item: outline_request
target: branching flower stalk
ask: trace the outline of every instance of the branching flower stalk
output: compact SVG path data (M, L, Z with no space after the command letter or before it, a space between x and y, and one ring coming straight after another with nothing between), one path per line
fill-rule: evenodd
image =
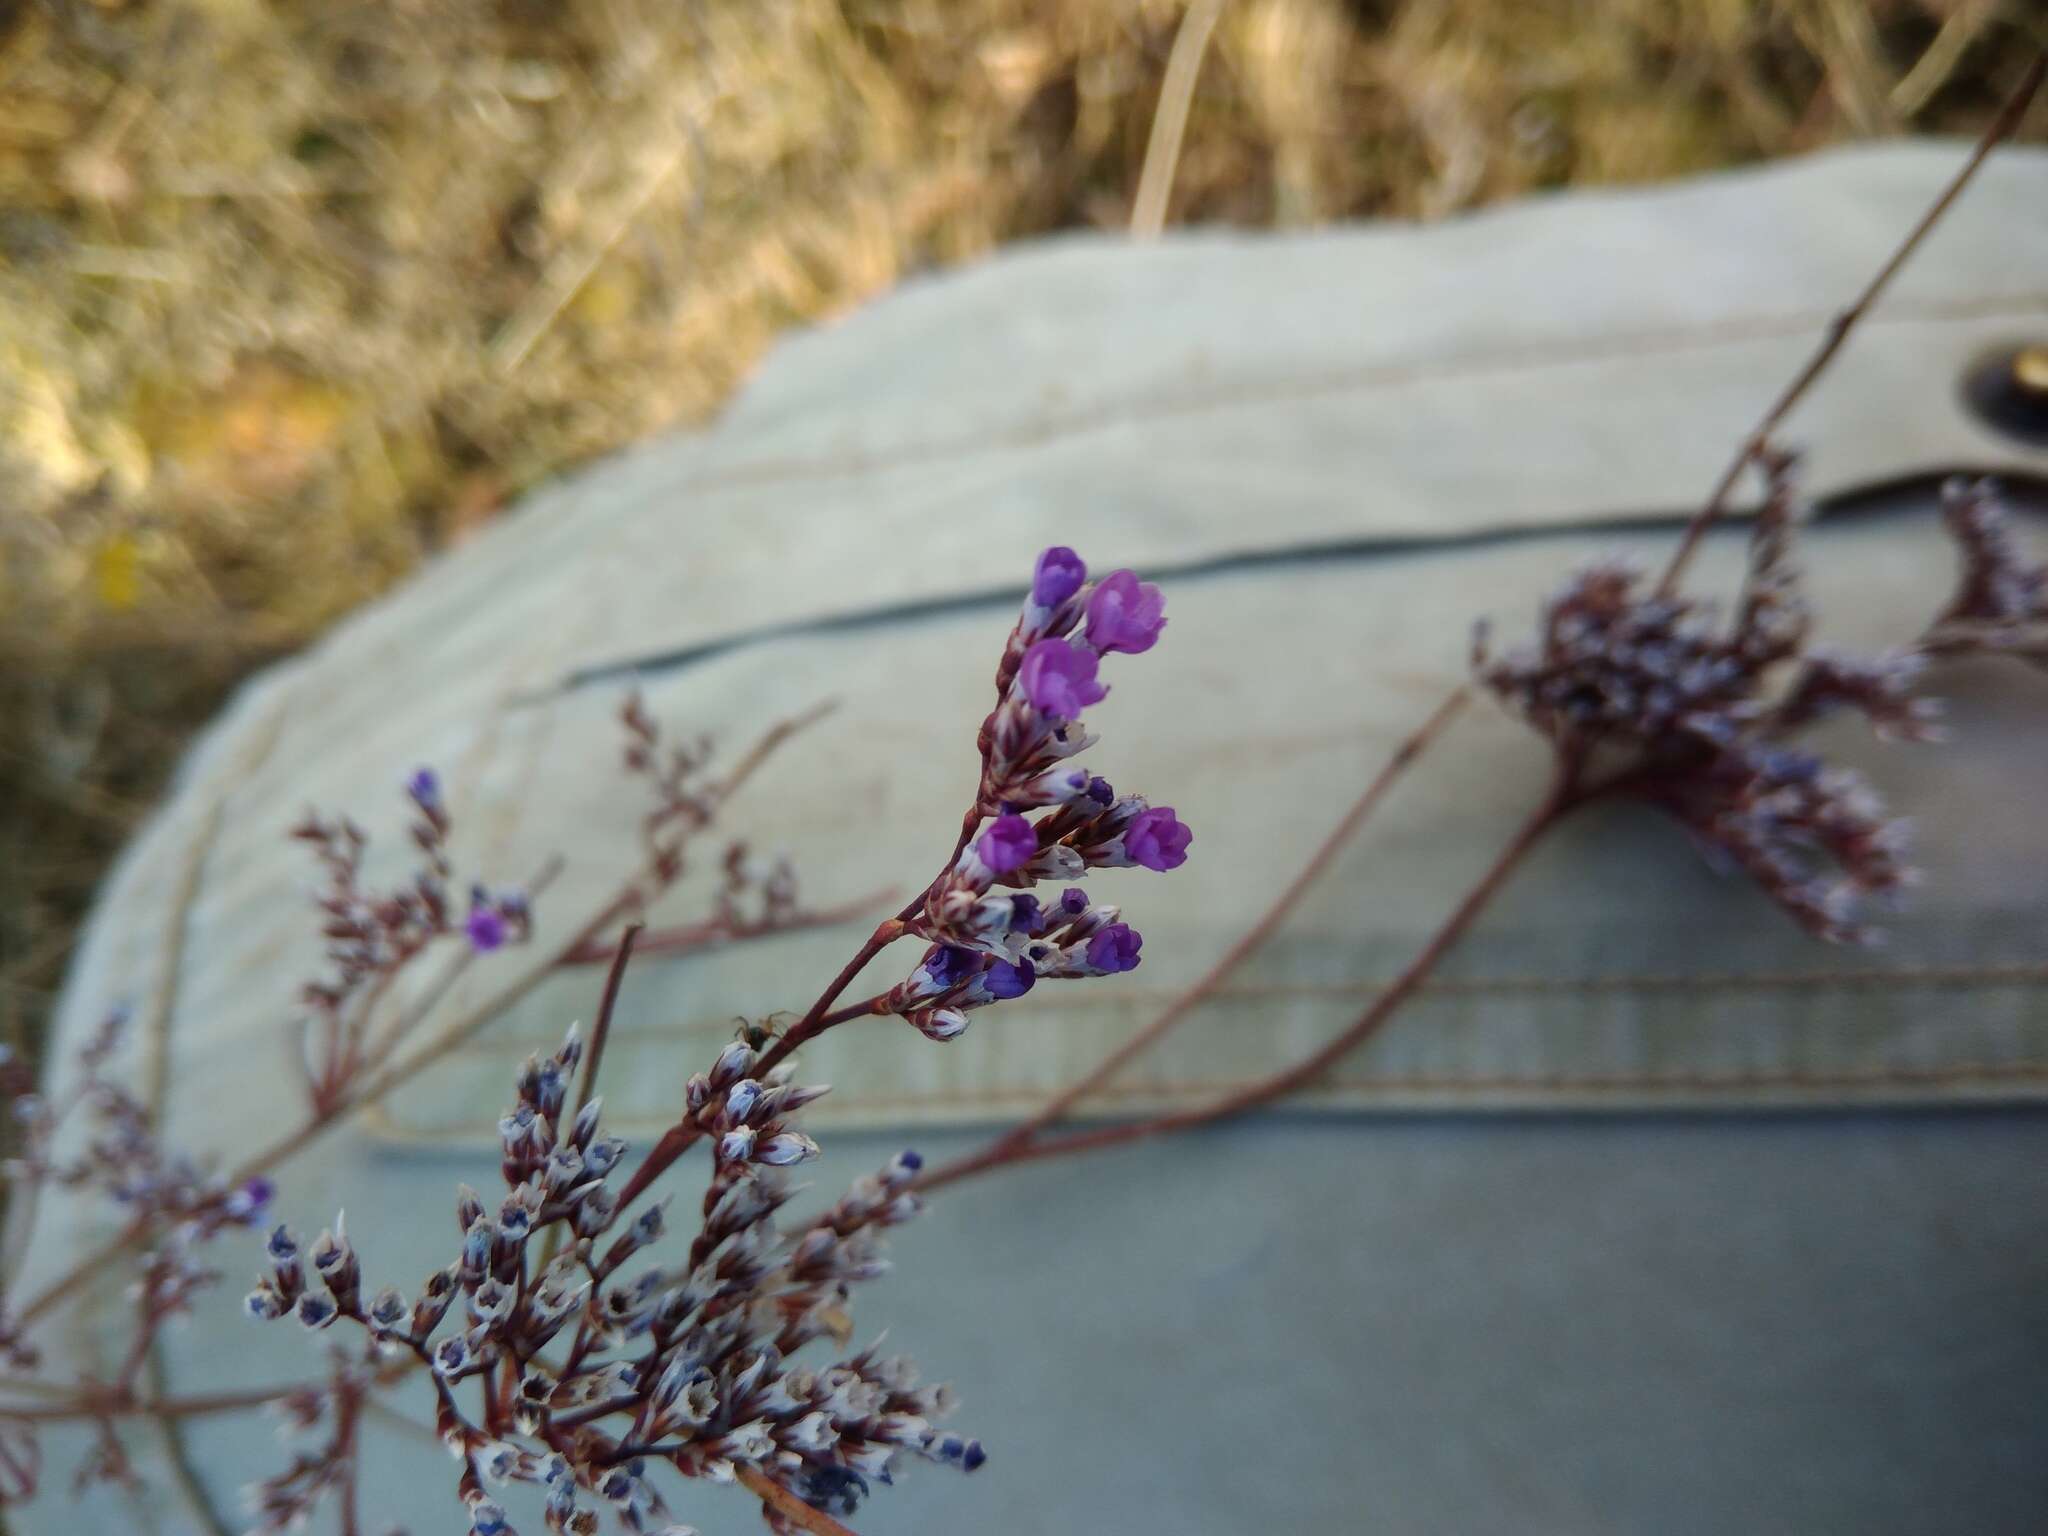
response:
M563 945L408 1055L393 1057L464 966L512 937L512 921L495 930L479 914L527 923L526 906L552 879L546 868L519 895L473 898L464 924L431 915L430 881L445 877L446 816L436 779L423 770L405 786L418 817L413 838L428 860L405 894L347 906L348 932L332 932L343 892L350 892L366 834L347 821L323 825L318 847L331 878L319 898L342 1008L316 1007L308 1038L356 1043L353 1050L317 1054L306 1120L228 1174L210 1174L158 1147L150 1110L103 1075L127 1019L118 1010L81 1052L78 1085L61 1105L44 1104L26 1075L0 1062L22 1147L6 1171L12 1198L30 1202L47 1186L81 1193L95 1188L128 1215L119 1233L24 1299L0 1303L0 1357L34 1368L28 1329L82 1291L82 1281L133 1251L142 1252L137 1329L127 1365L110 1381L51 1382L31 1377L0 1396L34 1395L34 1404L0 1403L0 1442L20 1441L35 1419L78 1418L101 1425L104 1451L95 1475L125 1476L109 1427L116 1418L140 1415L163 1418L237 1411L291 1388L169 1400L154 1397L140 1380L140 1367L163 1324L215 1276L199 1266L195 1251L227 1223L257 1219L274 1192L273 1175L321 1135L467 1039L561 965L581 963L584 949L682 877L685 847L776 748L816 715L774 726L724 777L698 784L695 815L684 816L668 793L649 820L645 862ZM832 920L841 914L802 907L787 869L760 875L737 843L727 849L714 918L663 947L682 954ZM444 936L459 942L459 955L418 999L379 1027L362 1023L395 974ZM103 1126L82 1163L58 1164L52 1151L60 1122L90 1112ZM16 1501L34 1489L33 1460L14 1455ZM318 818L308 816L296 833L308 842Z
M1312 1083L1377 1032L1422 985L1526 854L1558 820L1602 793L1662 793L1664 808L1692 821L1706 848L1751 871L1796 916L1827 938L1871 937L1840 919L1843 899L1895 891L1911 878L1899 856L1904 827L1883 821L1866 789L1800 754L1760 755L1761 739L1752 731L1746 753L1714 754L1723 773L1693 778L1672 772L1587 781L1586 744L1531 716L1557 749L1553 785L1436 932L1350 1026L1308 1058L1189 1110L1055 1138L1048 1134L1063 1116L1189 1016L1285 918L1341 847L1354 837L1388 781L1435 741L1468 696L1462 685L1395 752L1296 879L1223 959L1127 1042L1057 1094L1028 1120L919 1179L924 1191L1014 1163L1082 1152L1197 1126L1267 1104ZM2012 654L2041 664L2048 655L2048 572L2019 556L1994 486L1957 480L1943 489L1943 516L1964 564L1954 597L1923 633L1902 650L1859 666L1815 649L1798 683L1763 732L1791 730L1838 706L1861 709L1883 734L1933 740L1929 702L1910 699L1911 686L1927 662L1979 651ZM2014 132L2048 72L2048 54L2033 60L1964 163L1854 302L1830 323L1819 345L1763 415L1682 535L1651 599L1688 616L1698 605L1673 598L1690 558L1751 466L1762 465L1780 506L1775 516L1768 493L1763 518L1769 540L1752 545L1766 567L1744 600L1766 601L1781 579L1790 579L1790 463L1773 447L1772 436L1828 368L1894 277L1968 185L1994 148ZM1813 831L1850 859L1848 884L1816 886L1795 855L1771 845L1774 831ZM1612 572L1579 580L1581 602L1603 581L1615 597L1633 592Z
M1073 759L1098 743L1080 722L1083 712L1108 694L1098 674L1105 657L1152 650L1166 624L1160 590L1123 570L1091 583L1084 561L1070 548L1055 546L1040 554L1028 599L1005 644L995 679L996 705L978 730L979 780L947 862L919 893L873 931L801 1017L766 1048L761 1066L772 1071L800 1046L850 1019L877 1014L900 1016L933 1041L955 1040L967 1029L974 1011L1023 996L1041 981L1065 982L1121 973L1139 965L1143 939L1114 906L1095 904L1078 884L1042 898L1034 890L1104 869L1140 867L1163 873L1184 863L1193 835L1172 809L1116 789ZM923 939L928 949L909 976L888 990L841 1009L832 1006L882 950L908 936ZM636 1199L700 1134L686 1119L663 1135L622 1193Z
M356 1420L367 1397L417 1363L431 1369L441 1433L464 1461L457 1492L482 1536L510 1530L486 1483L506 1480L542 1486L551 1530L596 1530L595 1499L636 1532L660 1526L667 1504L645 1474L650 1463L755 1489L771 1529L828 1530L907 1454L973 1469L981 1447L932 1427L949 1395L917 1386L907 1364L865 1352L817 1373L785 1368L788 1354L843 1331L847 1287L880 1271L876 1233L914 1213L918 1158L906 1152L807 1225L781 1233L772 1219L790 1194L779 1171L818 1154L789 1118L824 1090L796 1085L791 1050L831 1025L830 1003L861 960L787 1033L752 1027L683 1087L684 1115L622 1188L624 1143L599 1134L600 1103L590 1095L637 922L620 938L581 1084L579 1039L528 1065L500 1131L508 1192L493 1218L470 1192L457 1199L463 1249L408 1302L395 1291L367 1299L343 1220L305 1251L280 1227L248 1310L323 1331L345 1321L363 1329L369 1352L334 1354L327 1385L285 1390L299 1422L328 1424L328 1438L253 1493L263 1530L288 1528L329 1497L353 1532ZM1091 584L1077 555L1048 550L998 670L998 703L981 730L981 779L948 865L868 945L914 934L928 944L922 963L885 997L893 1010L935 1041L958 1037L971 1011L1023 995L1041 978L1069 981L1134 969L1143 940L1119 915L1073 886L1042 902L1032 888L1109 867L1173 868L1184 862L1192 834L1170 809L1124 794L1068 760L1093 743L1078 716L1107 692L1097 675L1103 656L1150 650L1165 623L1158 590L1121 571ZM448 816L435 781L420 774L407 787L426 864L399 896L363 896L358 878L365 833L309 817L299 834L318 845L330 877L321 901L336 979L307 990L325 1020L322 1088L305 1127L258 1159L272 1168L450 1039L382 1067L358 1019L401 969L439 940L461 934L474 954L495 949L529 921L524 900L476 895L459 927L446 897ZM701 830L719 796L693 799L698 748L662 753L651 720L629 702L627 767L656 785L641 877L557 953L556 963L580 963L605 925L636 912L683 869L677 838ZM105 1448L91 1474L121 1477L117 1417L228 1411L239 1403L147 1399L134 1382L154 1331L144 1332L119 1382L0 1411L0 1425L89 1416ZM683 1263L621 1280L621 1265L663 1235L665 1202L629 1209L681 1152L702 1143L713 1163L700 1226ZM728 847L714 925L722 936L806 921L786 866L759 871L740 844ZM152 1267L146 1291L181 1305L212 1273L180 1283ZM455 1389L474 1380L480 1401L464 1408ZM466 1327L443 1331L459 1299Z
M553 1532L594 1532L603 1505L630 1531L678 1533L652 1471L738 1482L759 1498L769 1528L829 1533L907 1457L974 1468L980 1445L935 1427L951 1397L870 1348L817 1371L789 1361L808 1344L847 1344L850 1287L880 1271L879 1233L916 1213L920 1192L986 1169L1184 1129L1261 1105L1314 1081L1414 994L1549 828L1584 804L1629 795L1658 807L1822 939L1867 941L1866 908L1909 883L1901 831L1862 784L1798 748L1796 734L1831 712L1860 712L1882 736L1935 740L1931 706L1915 692L1927 661L1975 652L2048 657L2048 571L2018 554L1993 486L1957 484L1943 501L1963 562L1957 592L1922 635L1889 656L1853 660L1812 646L1795 563L1791 463L1775 448L1776 431L1994 145L2012 130L2042 78L2038 61L1965 166L1748 437L1656 584L1613 564L1581 571L1545 606L1534 642L1501 655L1475 648L1475 681L1551 743L1553 777L1517 831L1423 947L1350 1027L1310 1057L1182 1113L1053 1138L1057 1119L1180 1021L1276 928L1397 777L1467 702L1461 687L1395 755L1265 917L1162 1016L984 1152L934 1171L906 1152L808 1222L776 1225L790 1192L783 1171L819 1152L792 1118L824 1089L798 1086L793 1051L857 1016L897 1015L933 1041L958 1038L975 1013L1049 983L1121 973L1139 964L1142 939L1072 881L1106 867L1177 868L1192 838L1172 809L1122 794L1073 760L1094 744L1079 717L1107 691L1097 675L1107 655L1149 651L1165 622L1157 589L1120 570L1094 583L1072 550L1046 550L996 673L996 706L980 728L981 777L939 874L874 931L790 1029L750 1026L683 1089L683 1112L630 1177L589 1088L640 914L684 872L684 851L761 759L802 722L779 727L721 781L704 778L699 744L668 746L634 700L626 707L627 767L654 790L639 870L540 963L416 1050L400 1049L467 964L532 934L531 901L549 877L454 899L439 781L424 773L407 785L422 867L403 888L372 894L359 881L365 833L312 815L297 832L319 855L330 972L306 988L308 1120L241 1168L216 1175L158 1150L147 1111L100 1075L116 1030L89 1044L76 1096L54 1110L10 1084L24 1130L10 1178L19 1188L100 1186L135 1212L117 1241L1 1314L0 1504L32 1495L41 1473L37 1423L84 1420L96 1434L80 1480L131 1478L115 1423L137 1413L170 1420L270 1404L325 1439L255 1491L262 1529L283 1529L331 1497L346 1536L357 1536L357 1427L376 1394L425 1372L473 1533L510 1533L494 1485L530 1484ZM456 1198L460 1247L416 1292L366 1291L343 1221L306 1248L280 1226L248 1309L258 1317L359 1332L317 1382L180 1398L153 1397L140 1378L158 1333L215 1278L198 1251L224 1231L256 1221L275 1194L270 1173L333 1126L468 1038L554 967L591 963L616 954L585 1080L572 1099L581 1042L527 1062L500 1130L505 1196L493 1207L467 1189ZM139 1247L135 1335L108 1380L44 1381L28 1331L84 1274ZM799 908L790 874L732 844L714 917L648 937L647 947L681 951L842 916ZM1770 481L1743 591L1728 622L1679 588L1689 557L1752 466ZM625 1270L666 1235L666 1202L638 1203L676 1159L701 1143L712 1167L695 1232L678 1262ZM839 1000L880 951L909 936L926 946L908 976L861 1002ZM377 1017L401 972L445 941L454 958L408 1009ZM55 1124L80 1112L104 1127L81 1162L55 1153Z

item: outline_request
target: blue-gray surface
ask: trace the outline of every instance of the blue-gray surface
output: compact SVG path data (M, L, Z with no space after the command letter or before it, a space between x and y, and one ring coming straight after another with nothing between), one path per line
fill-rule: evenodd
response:
M971 1479L920 1470L871 1505L866 1532L1806 1532L2039 1532L2048 1514L2048 1117L2006 1114L1312 1122L1291 1116L1020 1170L956 1188L897 1242L898 1269L857 1310L963 1389L961 1422L988 1441L992 1461ZM829 1153L859 1159L871 1139L839 1136Z

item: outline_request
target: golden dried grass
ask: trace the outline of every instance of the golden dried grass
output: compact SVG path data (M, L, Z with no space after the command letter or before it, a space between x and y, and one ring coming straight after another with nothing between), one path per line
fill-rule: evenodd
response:
M405 0L339 7L294 0L0 0L0 1026L19 1031L40 1015L91 885L193 725L248 665L302 640L546 475L717 407L780 329L856 303L905 274L1050 228L1128 224L1181 0L578 0ZM1209 42L1176 164L1167 219L1272 226L1365 216L1433 217L1540 187L1672 176L1864 135L1977 128L2048 23L2018 0L1228 0Z

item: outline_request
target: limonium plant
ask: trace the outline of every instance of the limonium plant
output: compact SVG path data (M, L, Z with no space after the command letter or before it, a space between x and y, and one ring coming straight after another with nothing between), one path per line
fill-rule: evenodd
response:
M605 1132L595 1079L627 957L644 936L634 917L687 870L689 849L745 775L711 776L708 743L669 744L635 695L622 707L626 771L651 787L640 865L610 908L557 953L562 966L589 960L606 923L624 922L593 1035L526 1061L499 1129L501 1194L456 1190L450 1256L414 1288L372 1283L342 1215L309 1243L285 1223L272 1226L245 1310L256 1321L296 1324L327 1342L325 1376L270 1396L292 1432L323 1437L248 1491L256 1531L287 1531L330 1506L345 1533L360 1530L359 1419L381 1393L429 1392L437 1433L459 1462L450 1492L476 1536L513 1533L510 1489L527 1486L541 1527L566 1536L617 1528L679 1536L678 1489L689 1479L746 1485L772 1530L832 1530L911 1461L976 1470L983 1446L942 1426L953 1396L877 1346L812 1362L798 1357L849 1343L851 1288L883 1272L882 1233L918 1213L921 1158L905 1150L813 1217L788 1221L789 1170L821 1155L799 1117L827 1089L798 1081L795 1048L861 1013L895 1013L935 1042L958 1038L972 1013L1049 983L1115 976L1141 963L1140 933L1071 881L1113 870L1171 871L1186 862L1193 834L1172 809L1116 790L1077 760L1097 743L1081 717L1106 695L1105 661L1151 651L1166 625L1160 590L1123 570L1092 582L1075 551L1045 550L997 668L995 706L979 729L980 771L952 852L920 893L878 927L810 1008L787 1027L749 1021L704 1069L678 1082L679 1118L636 1163L626 1142ZM549 878L452 894L451 812L437 774L421 768L403 786L419 868L395 891L369 891L361 876L369 833L352 820L308 813L291 835L312 846L323 878L314 898L330 970L299 988L310 1120L262 1162L277 1162L450 1039L405 1055L417 1009L379 1012L399 975L439 951L447 974L534 940L534 896ZM158 1329L220 1276L191 1257L225 1227L260 1223L277 1194L269 1175L204 1174L158 1152L143 1109L99 1076L115 1035L89 1046L79 1097L122 1131L82 1169L61 1168L47 1149L53 1117L23 1086L16 1117L31 1133L21 1178L99 1184L136 1207L146 1296L132 1366L115 1383L79 1382L77 1410L103 1429L87 1478L132 1476L114 1426L125 1417L253 1404L148 1402L139 1371ZM786 860L758 871L741 843L728 844L712 922L679 932L701 948L838 916L804 909ZM908 979L865 1003L834 1008L848 981L886 946L910 938L926 946ZM694 1229L677 1235L657 1182L693 1148L710 1166ZM39 1467L32 1412L0 1419L0 1458L16 1499L34 1493ZM19 1366L36 1363L25 1326L51 1304L47 1294L0 1318L0 1345Z
M450 1506L475 1536L615 1530L683 1536L708 1484L743 1487L772 1531L845 1536L877 1490L920 1462L972 1473L987 1453L947 1425L953 1399L899 1354L852 1346L851 1292L884 1269L883 1238L942 1187L989 1170L1191 1128L1259 1106L1316 1080L1412 998L1534 845L1566 816L1627 797L1661 808L1710 859L1750 880L1807 931L1832 942L1871 942L1874 913L1912 884L1904 826L1861 779L1820 759L1799 738L1828 715L1859 714L1884 738L1932 744L1942 733L1924 685L1935 664L1963 654L2048 658L2048 567L2025 556L1995 484L1959 480L1942 493L1960 578L1927 626L1880 656L1848 657L1816 645L1796 556L1801 516L1793 460L1776 442L1783 421L1994 145L2010 133L2043 76L2036 64L1960 173L1748 436L1659 577L1610 561L1571 575L1541 607L1532 639L1496 654L1482 633L1472 671L1374 774L1284 891L1189 988L1021 1123L943 1167L903 1151L813 1216L791 1217L790 1170L823 1156L800 1119L825 1088L801 1081L795 1052L840 1023L886 1015L941 1043L1044 986L1116 977L1143 962L1139 930L1093 891L1124 869L1169 873L1189 860L1194 835L1175 810L1104 778L1084 716L1109 693L1108 671L1155 648L1166 622L1159 588L1122 569L1095 579L1072 548L1044 550L1002 652L957 837L923 888L877 924L801 1014L774 998L676 1089L677 1119L643 1151L606 1132L598 1088L605 1037L634 946L683 954L871 911L878 898L810 908L790 866L726 841L711 912L693 924L646 929L650 907L683 879L751 772L806 722L783 722L723 770L705 740L671 741L633 695L622 706L625 772L650 792L636 858L612 897L529 972L611 962L593 1028L519 1068L499 1131L501 1190L456 1189L447 1255L417 1286L392 1284L339 1215L311 1242L270 1215L291 1205L289 1163L323 1134L479 1033L531 980L425 1036L423 1022L461 971L537 946L552 863L519 879L456 875L447 845L454 812L431 769L403 785L419 867L399 888L373 892L361 880L364 828L310 812L294 833L315 851L327 969L297 989L307 1117L234 1168L216 1169L162 1147L149 1105L110 1076L122 1014L87 1043L67 1091L47 1099L21 1062L0 1054L0 1091L14 1108L10 1199L99 1194L123 1213L116 1237L29 1293L10 1282L0 1304L0 1505L31 1499L45 1483L39 1428L54 1421L89 1423L93 1447L70 1481L134 1480L122 1427L267 1407L303 1444L249 1493L255 1531L285 1531L328 1509L343 1536L366 1530L359 1427L371 1403L417 1393L456 1462ZM1309 1055L1183 1111L1076 1131L1059 1129L1068 1112L1177 1025L1271 936L1395 783L1481 694L1518 716L1551 747L1550 780L1493 861L1358 1018ZM160 1393L147 1370L164 1327L205 1300L238 1236L258 1270L246 1313L318 1337L320 1369L296 1385L185 1397ZM131 1333L111 1374L59 1380L43 1369L36 1330L107 1265L133 1275ZM1764 482L1745 579L1726 620L1683 580L1689 558L1750 472ZM708 1167L695 1217L676 1219L663 1178L693 1151ZM841 1001L875 957L904 940L917 947L881 992ZM396 980L438 958L440 969L407 1001ZM60 1131L84 1124L84 1151L65 1151Z

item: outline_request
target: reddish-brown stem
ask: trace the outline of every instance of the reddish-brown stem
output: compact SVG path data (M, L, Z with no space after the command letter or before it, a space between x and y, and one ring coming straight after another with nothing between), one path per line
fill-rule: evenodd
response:
M565 1134L594 1092L625 971L644 928L643 924L634 921L625 927L616 943L614 956L605 983L574 1100L561 1123ZM559 1224L549 1227L537 1264L539 1270L546 1270L556 1256L564 1227Z
M832 1012L831 1006L874 957L905 934L907 922L921 909L937 877L890 918L881 923L834 977L801 1020L773 1042L754 1064L754 1076L762 1078L796 1050L829 1027L874 1011L875 999ZM700 1132L686 1119L669 1127L621 1190L618 1208L623 1211L699 1139ZM979 810L971 808L963 817L956 844L941 870L952 868L980 820Z
M1660 594L1671 594L1705 533L1723 513L1740 477L1767 445L1774 432L1829 365L1857 325L1971 181L1994 148L2013 133L2048 71L2048 53L2036 57L1962 166L1855 300L1831 320L1816 351L1778 396L1746 438L1716 484L1706 504L1691 520L1659 584Z
M816 1033L821 1033L834 1026L858 1018L885 1012L889 993L883 992L871 996L859 1002L845 1005L826 1014L818 1022Z
M623 1212L658 1178L698 1140L701 1134L692 1122L685 1120L672 1125L663 1134L620 1191L618 1209Z
M1188 1129L1265 1105L1315 1080L1375 1032L1410 998L1465 932L1541 835L1585 797L1573 793L1568 776L1560 773L1546 795L1428 941L1352 1025L1312 1055L1282 1071L1245 1085L1205 1105L1147 1120L1114 1125L1053 1140L1041 1140L1005 1148L1000 1144L926 1173L915 1186L924 1192L990 1169L1015 1163L1094 1150L1145 1137Z
M0 1419L38 1421L97 1419L138 1414L177 1419L246 1410L276 1401L302 1389L304 1383L210 1394L156 1399L140 1398L129 1392L87 1389L67 1401L28 1406L0 1405Z
M858 1536L850 1528L808 1504L767 1474L749 1465L739 1464L736 1469L739 1481L767 1505L789 1521L816 1536Z
M1174 1028L1263 945L1302 900L1403 772L1427 749L1469 703L1470 687L1460 684L1398 746L1278 898L1196 983L1176 997L1154 1020L1104 1058L1096 1067L1058 1092L1028 1119L995 1139L989 1147L969 1157L999 1156L1032 1140Z
M717 918L643 933L635 951L643 956L657 954L689 954L735 941L836 924L854 919L894 893L886 889L830 908L799 912L774 921L736 922ZM616 946L599 938L561 956L556 965L564 967L601 963L611 959Z
M754 1069L757 1076L762 1076L824 1029L831 1005L875 956L905 934L907 920L922 906L926 892L921 893L894 916L880 924L843 967L801 1020L782 1035L763 1054Z
M400 1060L385 1063L399 1040L425 1012L418 1004L363 1062L356 1082L345 1096L320 1109L283 1138L248 1158L230 1176L229 1183L240 1183L260 1173L268 1173L315 1142L348 1117L459 1047L510 1007L558 963L560 955L579 949L641 903L640 872L571 936L553 960L520 975L426 1045ZM150 1231L148 1222L133 1222L100 1247L84 1255L22 1304L15 1315L20 1326L31 1323L77 1292L81 1281L96 1269L117 1258ZM765 760L773 748L826 711L822 708L771 728L725 780L720 793L721 804Z
M336 1459L344 1464L338 1500L339 1536L359 1536L358 1486L359 1476L357 1449L360 1397L353 1388L344 1387L336 1392Z
M596 1085L604 1051L626 968L644 930L644 924L636 922L627 925L620 935L593 1026L589 1045L576 1097L565 1123L573 1124L577 1114L590 1099Z

